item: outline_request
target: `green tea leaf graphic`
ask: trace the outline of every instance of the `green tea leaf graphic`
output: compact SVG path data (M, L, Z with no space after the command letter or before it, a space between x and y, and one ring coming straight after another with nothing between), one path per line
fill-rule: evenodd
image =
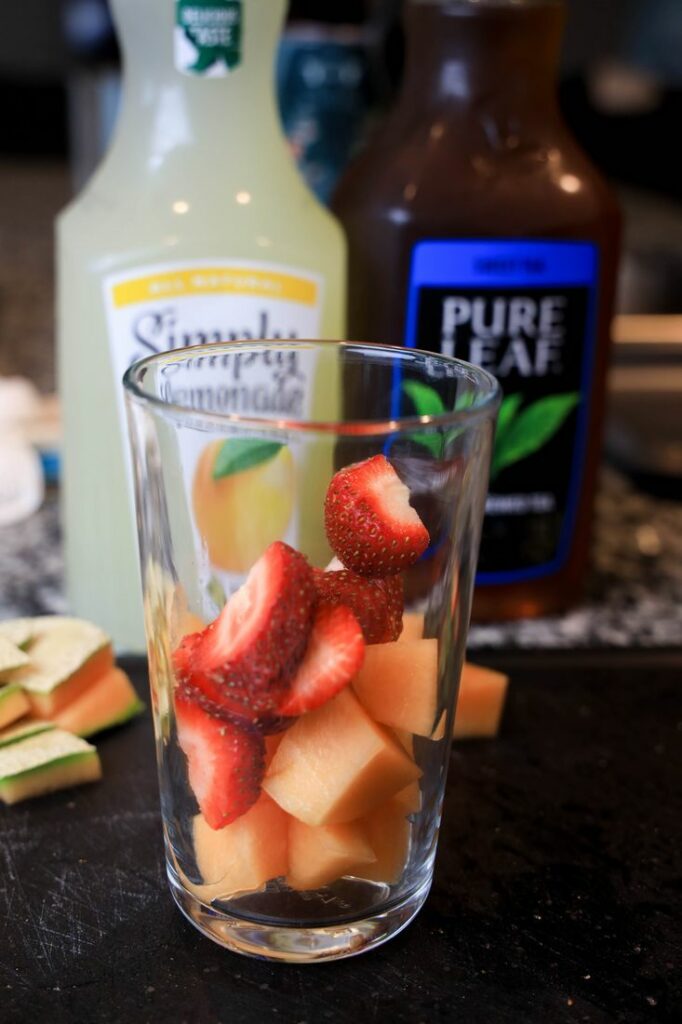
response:
M573 392L564 394L549 396L535 402L517 415L496 444L491 473L491 479L504 469L538 451L556 434L572 410L580 401L580 394Z
M517 393L505 397L501 404L498 416L495 442L498 446L502 437L509 427L516 416L523 397L521 393Z
M212 473L213 480L218 480L254 467L273 458L283 447L281 443L255 439L229 439L223 443L216 456Z
M437 391L428 385L416 380L403 381L402 387L403 391L410 399L414 405L418 416L431 416L440 415L445 412L445 407L441 398Z

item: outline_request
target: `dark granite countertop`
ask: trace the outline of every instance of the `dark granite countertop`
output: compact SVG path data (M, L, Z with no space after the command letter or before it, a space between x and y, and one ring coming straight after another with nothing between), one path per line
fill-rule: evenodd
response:
M512 675L509 704L497 741L460 743L453 749L434 884L425 907L407 930L382 948L348 962L311 966L272 965L231 955L195 932L173 905L165 880L151 727L148 716L98 739L105 777L97 784L0 811L0 1018L4 1024L27 1024L40 1020L63 1024L185 1024L355 1024L359 1022L503 1024L673 1024L682 1004L682 915L679 854L682 836L682 758L679 674L682 658L611 654L601 667L588 655L536 655ZM141 692L146 685L144 666L128 665Z

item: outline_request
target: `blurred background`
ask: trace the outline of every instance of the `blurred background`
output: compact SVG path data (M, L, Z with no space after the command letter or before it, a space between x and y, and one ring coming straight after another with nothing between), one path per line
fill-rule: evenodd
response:
M619 286L605 460L644 492L677 503L682 496L682 161L677 141L682 121L682 4L677 0L567 0L568 22L563 51L560 95L563 112L575 135L618 190L624 214L625 236ZM21 375L32 381L44 396L54 392L53 223L55 215L88 178L100 158L112 130L119 101L119 55L106 0L25 0L20 4L3 4L0 16L0 100L4 116L0 133L0 376ZM400 85L403 63L401 0L293 0L278 60L277 81L282 118L294 153L312 188L326 202L343 167L388 107ZM655 557L657 540L651 533L638 541ZM56 439L55 407L49 410Z

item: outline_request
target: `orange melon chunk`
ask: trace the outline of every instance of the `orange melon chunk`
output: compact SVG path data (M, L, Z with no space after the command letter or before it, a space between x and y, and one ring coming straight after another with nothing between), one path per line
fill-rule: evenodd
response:
M405 612L403 616L403 620L402 630L399 638L399 642L422 639L424 632L424 625L425 617L423 613L415 613Z
M263 783L264 790L290 814L309 825L320 825L344 823L362 817L420 776L420 770L388 732L373 722L348 687L320 708L300 718L285 734L270 765Z
M299 890L312 890L328 884L347 874L363 874L361 866L371 864L376 858L363 827L359 823L330 825L314 827L305 824L295 818L289 818L289 873L286 880L290 887Z
M367 647L363 664L352 683L353 689L367 712L380 723L421 736L431 736L438 712L438 643L435 638L372 645Z
M418 782L415 781L397 793L393 799L396 805L402 807L405 815L421 811L421 790Z
M107 671L97 680L79 697L61 710L53 719L55 725L83 737L88 737L101 730L123 723L141 711L143 707L126 673L117 667Z
M226 898L240 892L259 890L267 881L288 874L288 817L267 795L262 795L248 812L223 829L215 830L208 825L201 814L196 815L193 824L193 835L196 865L205 884L189 886L198 897L207 902L219 897Z
M454 722L453 737L457 739L492 737L497 734L504 706L509 678L504 674L466 662L463 666Z
M375 862L362 868L362 877L369 880L393 884L399 880L408 857L410 838L410 823L406 820L404 807L392 800L377 809L363 821L371 845L376 857Z
M271 762L284 736L284 732L267 735L264 740L265 746L265 762L266 768Z
M414 760L414 738L412 733L399 729L395 729L391 731L398 741L412 759Z

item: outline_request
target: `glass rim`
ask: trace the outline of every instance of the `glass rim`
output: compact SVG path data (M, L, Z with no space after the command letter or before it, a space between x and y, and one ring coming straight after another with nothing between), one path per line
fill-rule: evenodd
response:
M400 432L467 424L494 413L500 404L502 393L497 379L483 368L458 358L415 348L365 342L325 339L300 339L296 338L223 341L184 347L153 354L135 362L124 372L122 383L128 400L163 412L175 419L189 420L199 418L206 423L226 427L242 427L264 431L278 430L306 434L330 434L353 436L389 435ZM465 408L436 414L403 416L387 419L328 420L301 420L218 412L187 407L146 392L140 384L140 376L149 368L168 361L180 362L190 354L213 356L222 351L270 349L275 346L313 348L326 346L367 350L384 355L396 363L411 354L421 356L458 369L460 377L467 377L481 393L473 403Z

